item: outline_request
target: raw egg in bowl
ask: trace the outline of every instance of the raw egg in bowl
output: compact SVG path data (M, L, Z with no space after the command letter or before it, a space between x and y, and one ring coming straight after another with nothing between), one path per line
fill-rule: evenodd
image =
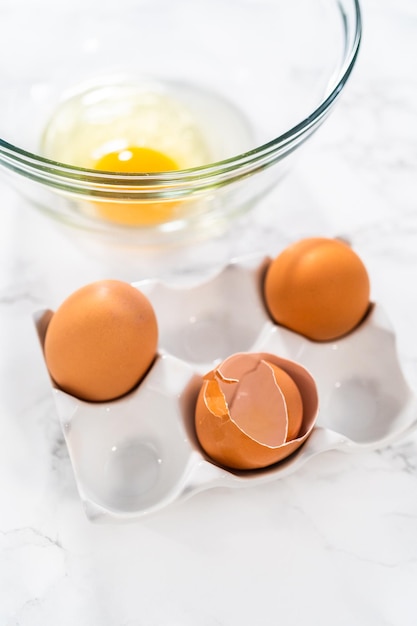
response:
M57 6L43 0L34 5L27 0L20 0L2 14L3 37L0 43L0 58L7 59L0 86L0 172L30 204L77 231L118 243L138 246L184 240L219 232L271 190L287 171L291 156L318 129L339 99L355 64L361 40L361 16L358 0L268 0L260 4L237 0L231 4L216 0L139 1L121 0L116 4L76 1Z

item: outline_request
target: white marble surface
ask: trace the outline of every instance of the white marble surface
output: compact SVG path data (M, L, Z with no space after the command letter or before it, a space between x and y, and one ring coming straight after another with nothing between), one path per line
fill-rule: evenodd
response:
M351 454L332 451L314 459L295 474L271 484L240 490L212 490L155 515L128 526L96 525L86 520L77 492L32 323L31 312L44 306L54 307L75 287L108 274L109 267L85 254L44 218L25 207L15 193L0 185L0 626L241 626L263 625L414 626L417 621L415 583L417 576L417 433L385 449ZM241 253L265 251L272 254L285 243L310 234L347 236L367 265L372 280L372 298L382 304L395 328L400 361L411 386L417 390L417 174L417 81L416 76L417 6L413 0L363 0L365 36L358 65L337 110L314 138L287 180L230 234L199 249L183 255L165 274L183 274L191 262L198 273ZM167 265L148 262L141 268L144 275L152 269L161 274ZM122 277L138 280L141 269L133 277L127 268Z

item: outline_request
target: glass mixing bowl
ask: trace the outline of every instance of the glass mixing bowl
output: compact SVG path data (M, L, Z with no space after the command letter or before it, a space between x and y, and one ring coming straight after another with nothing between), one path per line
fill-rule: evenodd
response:
M0 173L36 208L79 231L121 243L143 246L218 232L276 185L289 166L290 158L326 119L343 90L357 58L362 33L359 0L120 0L74 0L62 4L48 0L3 0L0 9L2 32L0 48ZM97 169L92 155L105 145L129 151L132 145L154 149L173 157L179 169L120 172L118 167Z

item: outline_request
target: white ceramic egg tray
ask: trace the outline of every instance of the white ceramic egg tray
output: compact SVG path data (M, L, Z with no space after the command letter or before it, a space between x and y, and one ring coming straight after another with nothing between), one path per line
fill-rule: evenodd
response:
M231 262L213 278L190 288L173 287L153 279L135 284L152 302L158 320L160 335L158 356L147 376L135 390L117 401L89 404L52 387L60 420L73 466L79 492L88 518L98 521L128 521L157 510L200 491L218 486L234 487L251 486L283 477L295 471L312 457L325 451L339 449L353 450L365 447L380 447L409 432L417 425L417 402L403 376L396 352L394 334L380 306L373 305L365 321L350 335L329 343L316 343L272 323L264 306L261 285L269 258L251 257ZM311 435L301 448L289 458L263 470L239 472L226 470L210 461L200 448L194 430L194 406L203 376L223 359L236 352L268 352L300 363L310 371L317 384L320 405L318 419ZM38 332L42 344L51 311L41 311L35 316Z

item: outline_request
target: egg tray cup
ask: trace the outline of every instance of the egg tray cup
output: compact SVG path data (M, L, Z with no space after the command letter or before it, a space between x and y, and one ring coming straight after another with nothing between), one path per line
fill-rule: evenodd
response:
M356 329L342 338L324 343L315 342L273 323L265 307L262 290L263 280L271 259L255 255L231 261L212 278L191 287L170 286L158 280L146 280L134 284L152 302L159 325L159 350L151 369L137 387L125 396L109 402L93 403L83 401L64 392L51 383L57 410L72 464L79 493L89 520L104 522L129 522L212 487L248 487L282 478L298 470L312 457L330 450L354 451L366 448L381 448L410 433L417 425L417 401L403 375L396 352L395 335L380 305L372 304L366 317ZM300 364L309 371L316 383L319 401L319 412L311 433L303 445L289 457L265 469L234 471L218 466L204 453L196 437L194 423L195 404L204 376L224 359L237 352L269 353ZM49 309L34 314L41 345L52 313Z

